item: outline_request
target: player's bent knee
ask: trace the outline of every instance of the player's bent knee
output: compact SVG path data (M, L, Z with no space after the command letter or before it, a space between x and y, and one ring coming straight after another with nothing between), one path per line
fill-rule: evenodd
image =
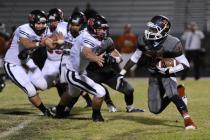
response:
M124 81L121 87L120 85L119 91L127 95L133 94L134 90L134 89L129 83L125 82Z
M29 87L31 88L27 88L27 94L29 98L34 96L37 95L37 92L35 88L33 87Z
M42 90L46 90L48 87L47 82L44 78L40 77L42 78L39 78L36 82L35 86L39 89Z
M105 88L98 84L95 86L96 92L96 97L101 97L105 96L106 93Z
M150 112L154 114L159 114L161 111L160 112L161 108L156 105L152 104L149 103L148 107Z

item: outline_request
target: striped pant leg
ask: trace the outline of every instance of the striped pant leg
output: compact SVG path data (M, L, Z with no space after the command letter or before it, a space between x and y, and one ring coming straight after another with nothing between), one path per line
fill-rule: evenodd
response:
M104 87L103 87L99 84L95 82L91 79L85 75L81 74L83 75L78 74L78 73L73 71L67 70L67 75L66 73L67 79L69 84L75 87L81 89L79 90L85 91L94 95L97 97L103 97L105 95L105 91ZM70 90L69 88L70 92L72 92L71 89Z
M11 64L7 62L4 62L4 67L5 71L13 83L14 83L28 95L28 97L32 97L36 95L37 94L36 90L34 86L31 82L28 75L27 74L25 70L22 66Z

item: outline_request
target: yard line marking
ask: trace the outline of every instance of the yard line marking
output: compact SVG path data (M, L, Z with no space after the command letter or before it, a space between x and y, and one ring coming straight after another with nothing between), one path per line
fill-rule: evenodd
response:
M33 120L26 120L20 123L16 126L11 128L7 131L0 133L0 138L3 138L8 136L24 128L29 125L32 121Z

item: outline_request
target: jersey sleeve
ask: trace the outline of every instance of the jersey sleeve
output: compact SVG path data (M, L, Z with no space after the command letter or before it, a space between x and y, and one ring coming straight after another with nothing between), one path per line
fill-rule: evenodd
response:
M83 38L82 43L82 48L86 47L90 48L94 48L95 46L94 42L90 39L86 38Z
M183 53L183 47L181 41L177 42L177 43L173 49L173 54L174 52L175 57L181 56Z
M29 38L30 36L30 34L27 28L24 28L24 26L23 26L19 27L18 33L19 37L20 38Z
M56 32L58 33L62 33L65 37L67 33L67 23L63 22L61 22L60 24L59 22L57 29L56 27Z

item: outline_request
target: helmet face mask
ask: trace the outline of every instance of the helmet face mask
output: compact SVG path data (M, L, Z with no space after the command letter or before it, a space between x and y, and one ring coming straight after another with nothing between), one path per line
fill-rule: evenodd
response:
M87 28L89 33L93 36L97 38L97 39L101 41L102 40L108 36L109 32L109 28L108 24L106 20L103 16L97 15L95 16L97 17L91 18L88 20L88 24Z
M159 41L167 36L169 31L170 31L171 24L170 23L168 19L169 18L167 18L163 16L156 16L152 18L150 22L147 23L148 30L147 28L144 33L145 39L153 41L158 41L159 43Z
M52 32L56 30L54 29L56 29L59 22L63 20L63 13L61 9L57 8L52 8L54 9L49 10L47 18L48 18L49 26L49 27Z
M85 20L84 14L81 12L76 12L72 13L72 14L68 21L68 29L71 33L73 37L77 37L79 34L79 30L80 32L81 27L83 24Z
M46 28L46 21L47 23L45 12L43 11L38 10L35 10L31 11L31 12L28 17L29 24L30 26L34 31L37 35L41 35L43 32L44 34L44 32Z
M108 30L109 28L105 26L104 27L96 29L95 28L96 37L100 40L102 40L108 36Z

